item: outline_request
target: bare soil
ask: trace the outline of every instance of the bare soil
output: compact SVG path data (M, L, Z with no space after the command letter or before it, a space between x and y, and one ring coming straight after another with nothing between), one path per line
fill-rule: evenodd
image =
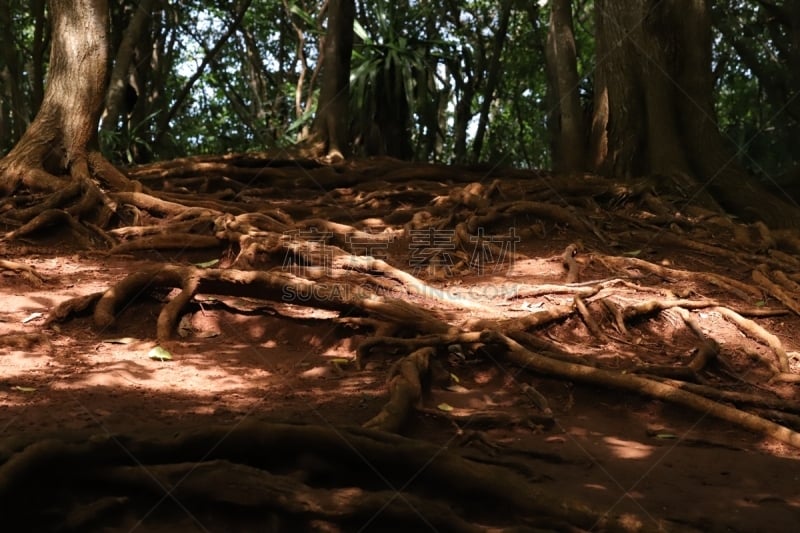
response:
M156 339L157 317L170 293L150 294L124 306L112 328L96 328L89 313L44 325L49 314L62 302L108 289L133 272L164 263L189 265L226 257L224 248L178 253L156 251L117 255L73 249L55 238L2 243L0 258L31 265L44 281L40 283L11 270L0 274L0 335L30 334L28 344L0 346L0 432L5 460L24 442L68 435L168 435L187 427L236 426L256 421L306 423L332 428L362 424L373 418L387 401L387 378L398 357L392 350L376 350L356 365L355 352L371 333L334 321L337 311L236 296L198 296L184 315L174 339ZM644 530L675 529L723 532L796 531L800 520L800 450L694 410L626 392L528 372L501 359L455 348L442 359L450 380L433 380L401 432L444 449L459 450L506 462L549 495L585 502L602 513L635 515L644 521ZM571 351L575 347L605 369L624 370L638 364L687 365L697 342L680 318L662 310L660 320L634 319L625 338L604 322L609 338L596 338L579 318L554 321L540 336ZM431 285L482 301L507 284L534 286L564 283L563 251L572 241L594 237L555 225L543 235L529 230L516 247L519 257L510 270L463 273L438 278L418 271ZM743 334L712 309L694 311L705 334L719 343L721 364L702 370L704 384L731 391L753 391L790 402L798 401L798 383L772 382L759 357L770 358L770 349ZM102 518L98 531L253 531L248 513L221 515L197 503L164 499ZM655 244L645 248L633 242L617 246L616 255L694 272L712 272L750 284L750 268L697 251ZM460 310L457 319L519 319L546 308L572 302L572 296L548 294L514 299L480 311ZM800 372L794 352L800 345L800 318L791 314L753 319L777 336L790 356L790 373ZM732 295L701 279L690 282L654 282L649 285L732 302ZM476 499L471 514L504 528L504 507ZM552 426L527 417L543 410L524 395L525 385L534 386L552 410ZM582 281L608 278L609 272L599 263L580 253ZM388 248L386 262L409 271L409 240ZM343 530L391 530L391 522L370 519L346 523ZM422 514L397 530L441 530ZM433 312L452 316L453 307L428 301L424 305ZM272 522L261 529L290 531L292 522ZM154 359L152 350L161 345L173 359ZM765 293L764 307L780 307L780 303ZM41 471L35 483L48 483L48 471ZM13 531L27 530L26 524L15 524ZM563 530L557 523L539 529ZM388 483L384 490L401 490Z

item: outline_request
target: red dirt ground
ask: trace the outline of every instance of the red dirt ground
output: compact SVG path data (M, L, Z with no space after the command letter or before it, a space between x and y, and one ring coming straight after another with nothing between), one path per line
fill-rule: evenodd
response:
M325 424L361 424L376 414L386 400L385 379L392 359L374 356L361 371L348 363L361 336L330 324L331 313L301 308L274 304L230 298L202 303L181 326L188 336L164 345L173 355L172 361L158 361L147 357L154 345L156 317L161 304L153 300L140 302L124 310L114 331L97 331L87 316L42 330L48 312L65 299L102 290L153 261L79 253L67 254L38 246L7 247L3 257L33 265L47 281L39 287L8 271L0 275L0 333L44 332L51 343L28 350L10 350L0 356L0 433L4 437L28 434L52 434L67 430L90 430L103 434L211 423L233 423L247 419L306 421ZM446 402L457 412L531 409L520 402L520 383L531 383L548 399L558 423L551 429L524 427L482 428L493 442L510 446L514 459L526 463L546 488L613 512L631 511L642 517L665 518L705 531L796 531L800 521L800 452L761 438L695 412L631 395L589 388L533 375L492 362L465 360L450 369L460 377L461 392L434 389L425 404L433 409ZM417 414L405 434L453 447L459 442L454 426L436 416ZM797 317L770 320L788 351L799 346ZM563 242L525 242L522 252L530 258L553 258L563 250ZM463 280L465 289L481 279ZM739 342L735 330L727 340ZM715 332L716 338L726 339L725 333ZM682 342L677 335L672 350ZM602 353L602 344L591 348ZM139 530L149 531L146 521Z

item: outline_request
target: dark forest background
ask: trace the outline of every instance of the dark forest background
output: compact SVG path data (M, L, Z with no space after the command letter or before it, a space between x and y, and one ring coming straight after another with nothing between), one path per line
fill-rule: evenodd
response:
M487 162L540 169L557 166L560 111L567 95L578 103L585 133L591 128L598 69L608 58L598 44L604 14L611 13L616 2L584 0L550 2L494 1L357 1L354 5L353 44L349 72L350 90L347 122L347 149L355 155L388 155L404 159L452 163ZM169 1L111 2L112 80L101 125L102 150L115 164L136 164L190 154L235 152L293 145L310 136L321 88L323 48L331 9L341 2L297 0L218 3L197 1ZM753 174L780 185L792 183L793 155L798 152L800 101L796 99L800 66L800 7L795 2L720 0L711 4L713 100L720 131L739 161ZM46 0L6 1L0 15L0 151L4 154L15 144L33 118L42 100L51 39ZM559 93L557 63L569 60L562 47L552 56L563 29L557 14L565 6L568 11L568 35L574 48L574 94ZM659 5L681 2L633 2L653 11L649 17L666 18Z

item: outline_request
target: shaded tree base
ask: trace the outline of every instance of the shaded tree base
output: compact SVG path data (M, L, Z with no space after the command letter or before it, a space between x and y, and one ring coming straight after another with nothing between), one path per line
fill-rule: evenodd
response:
M131 510L133 515L150 506L144 520L153 512L157 520L163 513L160 505L181 515L207 517L210 509L225 515L245 513L280 527L310 526L315 523L327 523L348 530L369 526L398 531L426 525L440 531L482 531L488 526L517 531L548 527L619 531L648 530L636 516L608 516L585 505L554 497L510 469L482 463L423 442L359 428L245 422L231 427L210 427L180 432L167 437L160 434L96 436L77 440L50 439L17 447L0 468L0 493L7 505L6 521L50 530L77 531L114 524ZM34 479L47 470L50 482L46 488ZM63 482L83 489L62 492L57 489Z

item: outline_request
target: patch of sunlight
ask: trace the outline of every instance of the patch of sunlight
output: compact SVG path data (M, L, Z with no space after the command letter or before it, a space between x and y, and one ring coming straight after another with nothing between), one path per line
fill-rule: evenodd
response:
M328 349L323 353L322 352L321 357L330 358L342 358L350 360L355 361L355 356L353 350L349 346L339 345Z
M337 372L335 368L331 365L327 365L325 366L317 366L305 371L300 374L300 378L306 378L304 379L315 378L330 378L335 377L341 374L341 370Z
M342 503L350 503L354 501L359 500L364 498L364 492L361 488L355 487L345 487L347 488L337 489L333 490L333 500Z
M2 354L3 358L2 360L3 364L0 368L0 378L7 379L13 374L20 374L49 367L53 364L53 357L48 354L36 355L30 352L21 350L15 350L8 353Z
M624 459L642 459L650 456L653 453L654 447L634 441L623 440L616 437L604 437L604 441L611 447L613 453L618 457Z
M81 389L87 387L133 388L162 392L184 392L191 395L212 396L223 390L245 390L262 385L273 375L266 370L255 368L242 369L238 368L227 369L221 366L200 364L196 366L182 356L176 356L174 360L161 362L151 361L144 354L140 356L141 362L130 360L95 364L90 372L75 374L68 379L52 383L52 389Z

